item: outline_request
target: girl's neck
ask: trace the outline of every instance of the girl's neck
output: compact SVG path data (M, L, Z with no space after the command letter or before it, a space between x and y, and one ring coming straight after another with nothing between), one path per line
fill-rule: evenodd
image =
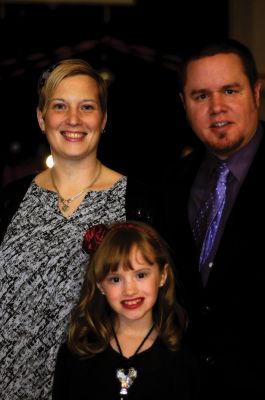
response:
M120 325L115 328L113 326L114 332L112 339L111 337L110 343L113 349L117 352L121 353L124 357L129 358L137 354L150 348L153 344L157 337L157 332L151 321L150 321L149 325L145 324L141 324L137 323L139 321L134 321L134 324L130 324Z
M114 325L115 331L117 335L121 335L120 334L124 335L141 336L145 334L151 327L153 324L153 319L151 314L150 316L146 316L146 317L139 320L130 320L118 319Z

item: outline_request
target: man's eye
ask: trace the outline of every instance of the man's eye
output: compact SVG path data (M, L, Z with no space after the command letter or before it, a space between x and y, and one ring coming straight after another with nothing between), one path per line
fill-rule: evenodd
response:
M202 93L195 98L198 100L203 100L207 98L207 97L206 93Z
M228 89L224 91L226 92L224 93L231 95L229 94L233 94L237 92L233 89Z

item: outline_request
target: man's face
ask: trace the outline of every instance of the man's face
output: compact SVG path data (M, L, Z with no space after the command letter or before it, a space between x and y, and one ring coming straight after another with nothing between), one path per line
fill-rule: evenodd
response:
M253 93L248 79L244 72L240 58L235 54L231 53L229 54L218 54L213 56L209 56L190 62L187 67L186 80L182 100L190 123L192 128L201 141L217 156L223 160L246 145L250 140L254 134L257 127L258 119L258 114L260 83L256 83Z

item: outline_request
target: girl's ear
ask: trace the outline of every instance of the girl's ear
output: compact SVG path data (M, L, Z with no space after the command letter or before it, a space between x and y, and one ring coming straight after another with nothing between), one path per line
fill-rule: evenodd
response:
M167 278L168 272L168 264L165 264L163 271L161 274L160 285L158 286L162 287L165 283Z
M102 288L100 284L98 283L97 282L97 286L100 291L102 295L105 295L105 293Z

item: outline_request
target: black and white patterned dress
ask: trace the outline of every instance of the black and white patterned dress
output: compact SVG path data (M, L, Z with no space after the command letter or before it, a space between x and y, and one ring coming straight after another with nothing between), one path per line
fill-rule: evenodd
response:
M40 188L33 180L18 210L9 226L0 248L0 400L14 400L51 399L51 388L56 355L60 344L64 338L71 310L78 297L88 256L82 249L83 238L86 228L98 223L109 223L126 219L125 200L127 178L123 177L107 190L88 193L77 210L69 217L64 217L59 210L57 204L58 198L56 193Z

